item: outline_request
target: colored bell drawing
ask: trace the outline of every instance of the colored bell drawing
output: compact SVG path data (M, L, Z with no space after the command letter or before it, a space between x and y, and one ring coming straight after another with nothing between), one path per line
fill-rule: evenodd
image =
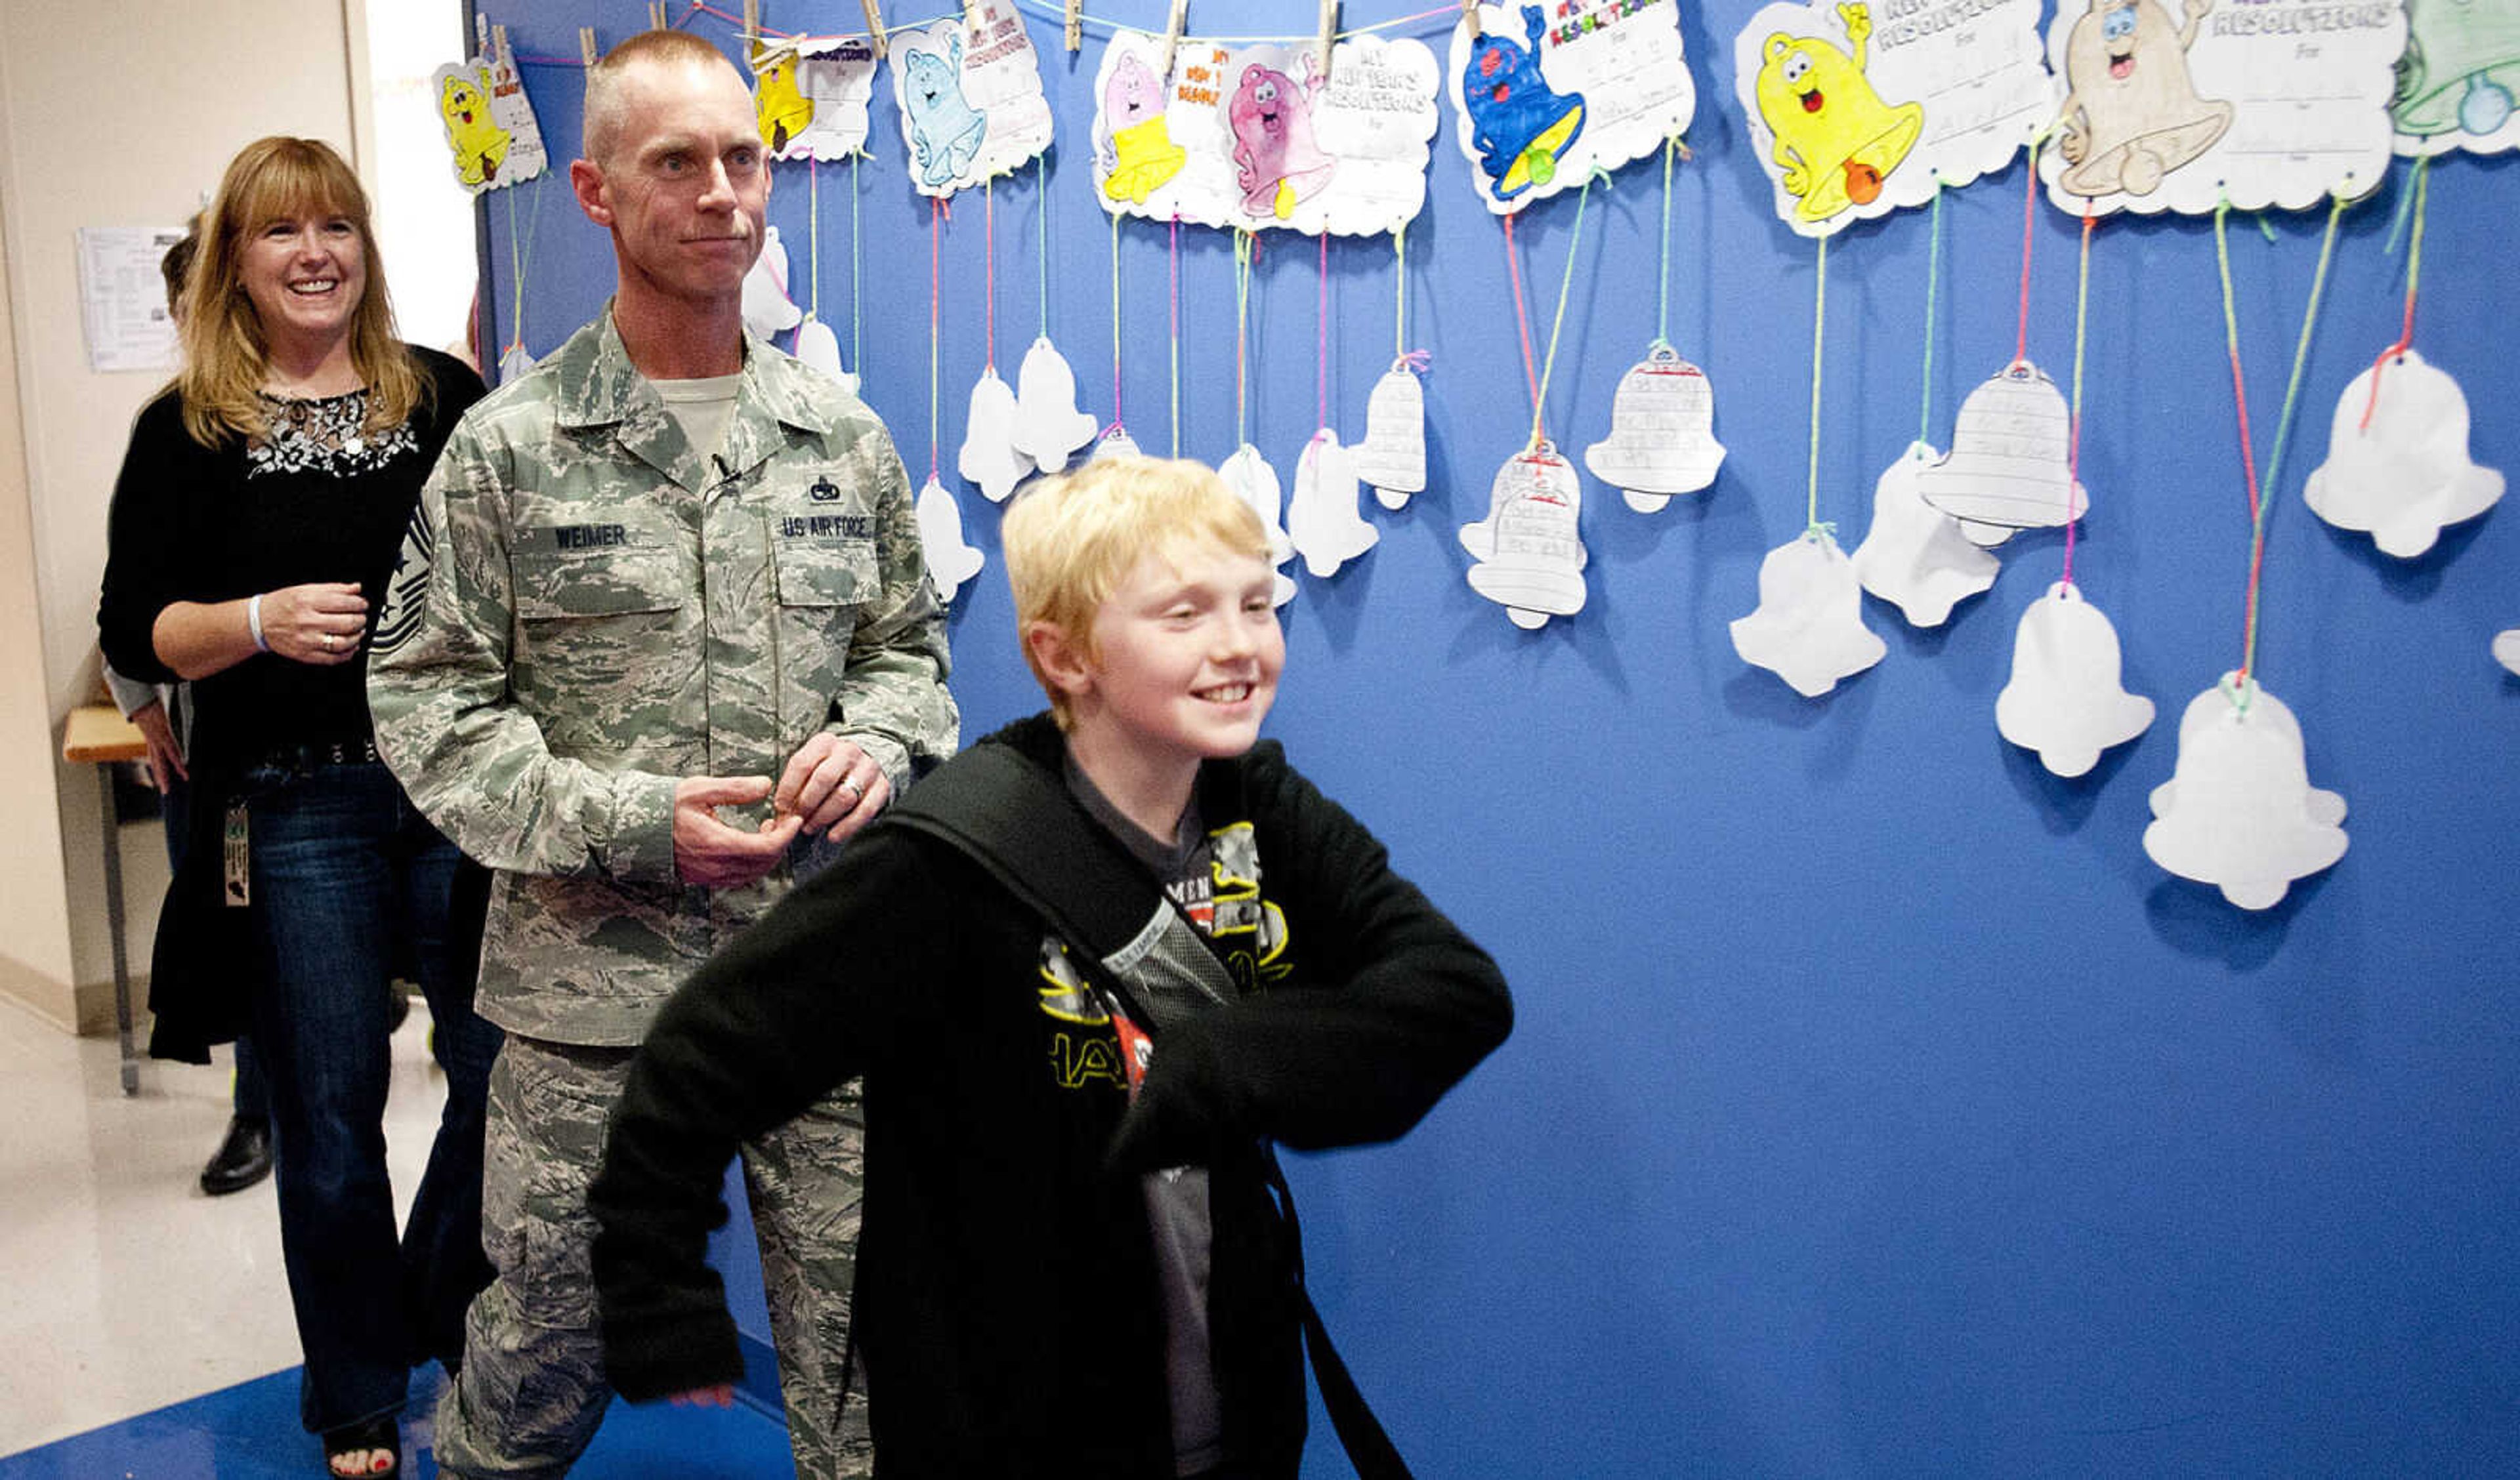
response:
M1356 475L1373 487L1377 501L1387 510L1399 510L1426 486L1423 390L1415 372L1403 358L1378 381L1369 400L1365 440L1348 450Z
M1260 517L1268 533L1272 566L1282 566L1295 555L1295 548L1281 523L1282 492L1279 477L1255 446L1245 442L1219 469L1220 476ZM1295 595L1296 587L1291 577L1281 570L1274 572L1273 605L1282 606Z
M2122 690L2122 651L2114 627L2075 587L2058 581L2025 610L2017 626L2009 682L1997 697L1996 718L2000 733L2011 743L2038 752L2043 765L2055 776L2072 779L2089 773L2102 751L2138 737L2149 727L2156 711L2151 699Z
M2392 112L2397 133L2430 138L2459 130L2475 136L2493 134L2511 118L2520 89L2520 7L2464 0L2408 0L2408 44L2398 65L2398 84Z
M931 474L916 495L915 514L930 574L942 601L950 605L963 584L978 572L985 561L982 552L965 542L963 517L954 496Z
M1012 438L1014 448L1045 472L1063 469L1074 452L1094 439L1098 428L1095 418L1077 408L1074 376L1066 361L1047 337L1040 337L1028 349L1018 375L1018 408Z
M966 425L966 436L958 452L957 467L962 477L978 485L990 502L1004 503L1020 481L1035 470L1031 461L1015 449L1012 440L1017 415L1016 393L996 373L993 367L986 367L970 393Z
M1300 455L1286 524L1293 547L1303 556L1307 569L1316 577L1329 577L1347 561L1363 554L1378 541L1378 530L1358 513L1358 480L1349 452L1340 446L1335 432L1326 427L1319 430Z
M2015 529L2059 526L2082 516L2089 505L2086 490L2071 476L2071 421L2065 399L2051 381L2027 361L2016 361L1970 392L1957 418L1951 453L1918 474L1918 491L1926 503L1961 521L1964 533L1981 546L1999 544Z
M843 368L836 336L831 327L809 312L796 335L794 353L795 358L822 371L853 394L858 394L860 387L859 378Z
M1940 457L1928 444L1916 442L1879 476L1874 492L1871 524L1850 560L1863 589L1899 607L1911 626L1922 628L1941 626L1958 601L1990 589L2002 562L1966 537L1958 521L1924 502L1919 491L1918 476Z
M1912 101L1893 107L1883 101L1867 74L1867 50L1872 28L1868 5L1850 3L1835 8L1850 46L1843 51L1823 38L1776 32L1761 43L1761 67L1752 87L1761 118L1775 138L1783 191L1799 200L1796 214L1803 221L1822 221L1877 200L1887 178L1907 157L1923 131L1924 106Z
M2188 12L2184 32L2158 0L2089 0L2089 10L2076 21L2066 42L2065 67L2071 91L2060 112L2059 154L2070 166L2055 183L2068 194L2084 197L2151 194L2169 173L2196 158L2222 138L2235 116L2232 103L2201 99L2189 76L2187 48L2197 33L2202 10Z
M1886 644L1862 621L1862 591L1850 561L1825 530L1814 529L1770 552L1761 562L1758 608L1729 624L1733 646L1744 661L1772 670L1805 697L1818 697L1831 691L1840 679L1870 668L1886 654Z
M2245 710L2233 698L2236 673L2192 700L2182 717L2175 778L2152 790L2149 801L2154 818L2141 838L2145 851L2159 866L2182 877L2218 886L2228 902L2243 909L2264 910L2283 899L2291 881L2332 866L2347 851L2346 803L2339 793L2314 788L2308 783L2302 733L2290 710L2255 684Z
M2380 551L2403 560L2420 556L2433 547L2442 528L2482 515L2501 497L2506 483L2501 472L2475 465L2469 458L2470 410L2456 381L2409 348L2362 371L2342 393L2332 423L2328 458L2305 482L2305 500L2319 516L2339 528L2370 532Z
M1149 196L1181 171L1187 159L1187 151L1171 141L1165 119L1159 115L1115 131L1110 140L1116 162L1104 182L1103 193L1112 200L1144 204Z
M1596 477L1621 488L1627 505L1640 513L1655 513L1667 506L1672 495L1698 491L1712 483L1727 452L1712 434L1713 401L1711 386L1703 372L1665 343L1656 343L1645 359L1626 373L1615 391L1609 435L1586 449L1585 464Z
M1527 630L1538 630L1553 615L1570 615L1582 609L1588 595L1582 572L1589 561L1580 535L1580 484L1574 470L1547 441L1504 463L1492 483L1490 516L1458 531L1462 544L1477 560L1465 576L1477 593L1507 607L1511 621Z

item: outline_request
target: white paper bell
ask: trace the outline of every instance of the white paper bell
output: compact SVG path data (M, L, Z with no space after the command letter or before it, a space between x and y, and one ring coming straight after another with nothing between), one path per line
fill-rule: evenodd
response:
M1340 446L1335 432L1327 427L1320 429L1300 454L1286 522L1288 536L1314 577L1329 577L1346 561L1370 550L1378 541L1378 530L1359 514L1358 503L1359 484L1349 450Z
M804 315L788 295L788 257L776 226L765 228L762 249L742 282L742 316L746 327L754 336L766 339L798 324Z
M956 463L961 476L978 485L989 501L1003 503L1020 481L1034 471L1032 461L1015 449L1012 440L1018 411L1015 393L991 368L985 368L970 393L964 439Z
M1827 532L1815 529L1772 551L1763 559L1758 581L1760 601L1755 611L1729 624L1736 652L1748 663L1772 670L1805 697L1818 697L1831 691L1841 679L1873 666L1886 654L1886 644L1862 623L1862 590L1850 561Z
M2500 498L2506 485L2502 472L2474 465L2469 456L2470 409L2456 381L2410 349L2366 369L2344 389L2332 420L2328 458L2305 484L2305 500L2319 516L2339 528L2370 532L2378 549L2401 560L2418 557L2433 547L2443 527L2481 516Z
M1492 482L1490 515L1485 520L1462 528L1458 537L1478 561L1465 573L1469 584L1481 595L1507 607L1510 620L1528 630L1538 630L1550 617L1581 611L1588 595L1582 573L1589 561L1580 533L1581 485L1572 466L1546 441L1505 462Z
M1378 381L1369 400L1366 438L1348 451L1357 475L1373 487L1377 501L1388 511L1404 508L1412 495L1424 489L1426 457L1423 391L1416 372L1403 358Z
M536 363L534 356L520 342L510 347L502 356L497 365L498 383L505 386L530 372Z
M2016 361L1970 392L1957 417L1951 453L1919 475L1919 492L1925 502L1962 521L1964 532L1981 545L1999 544L2013 529L2060 526L2082 516L2088 506L2087 492L2071 475L2071 417L2064 397L2050 380L2027 361Z
M2493 642L2491 650L2498 662L2515 676L2520 676L2520 627L2498 633Z
M2016 628L2009 683L1998 695L1995 712L1999 731L2010 743L2038 752L2043 765L2055 776L2073 778L2088 774L2104 750L2137 738L2148 728L2156 711L2151 699L2122 690L2122 648L2109 619L2075 588L2058 581L2025 610Z
M1930 445L1916 441L1876 481L1870 526L1850 560L1864 590L1898 606L1911 626L1929 629L1944 623L1958 601L1988 590L2000 570L2002 562L1964 535L1958 520L1925 503L1918 490L1918 475L1940 456Z
M1667 344L1655 344L1646 358L1626 372L1614 394L1609 435L1586 449L1585 463L1596 477L1622 489L1628 506L1642 513L1659 512L1674 495L1699 491L1713 482L1727 451L1713 436L1713 393L1705 374Z
M1098 440L1088 462L1097 462L1119 457L1143 457L1142 450L1125 427L1116 425L1106 430Z
M1075 381L1071 368L1047 337L1037 338L1026 354L1018 374L1018 411L1012 437L1013 446L1043 471L1062 470L1073 453L1095 439L1098 426L1093 416L1077 408Z
M859 378L843 368L836 336L831 327L809 313L796 334L794 357L819 370L839 383L852 394L858 393L860 385Z
M2255 688L2244 710L2234 698L2236 675L2227 675L2223 685L2197 695L2182 713L2175 777L2154 789L2148 803L2155 819L2142 835L2144 850L2157 864L2175 875L2217 886L2232 905L2253 910L2270 908L2285 897L2291 881L2332 866L2348 849L2343 796L2309 785L2302 734L2292 711L2261 688Z
M931 474L917 494L915 512L929 571L943 601L951 604L962 585L978 572L985 561L982 552L965 542L963 518L956 498Z
M1279 476L1254 445L1245 442L1219 467L1220 475L1232 490L1259 516L1269 536L1271 564L1281 566L1295 556L1294 546L1281 523L1282 492ZM1283 606L1294 595L1297 587L1291 577L1280 569L1275 574L1273 605Z

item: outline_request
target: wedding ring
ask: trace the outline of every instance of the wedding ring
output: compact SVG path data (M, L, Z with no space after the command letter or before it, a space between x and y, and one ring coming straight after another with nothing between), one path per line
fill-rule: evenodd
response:
M325 650L330 651L334 650L336 645L336 640L334 635L328 632L321 635L321 642Z

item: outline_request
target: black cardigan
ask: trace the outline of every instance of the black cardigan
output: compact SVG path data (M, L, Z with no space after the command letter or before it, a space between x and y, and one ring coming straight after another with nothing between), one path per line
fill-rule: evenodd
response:
M703 1264L706 1232L723 1220L719 1177L740 1143L783 1123L845 1078L863 1073L868 1133L855 1335L865 1360L883 1476L1084 1474L1171 1480L1160 1311L1138 1173L1185 1161L1210 1166L1215 1229L1211 1314L1228 1446L1261 1473L1295 1473L1306 1420L1291 1247L1266 1185L1261 1139L1309 1149L1397 1138L1508 1033L1512 1008L1495 964L1389 866L1380 843L1265 744L1201 772L1201 808L1208 827L1253 823L1267 899L1284 913L1286 971L1237 1003L1167 1029L1134 1111L1118 1080L1093 1071L1111 1034L1045 1011L1042 922L962 851L911 827L880 823L697 974L662 1010L634 1065L590 1199L599 1227L594 1258L610 1380L626 1397L652 1398L736 1378L741 1366L719 1280ZM1048 776L1044 804L1074 806L1058 780L1064 740L1038 716L980 742L1015 746ZM921 787L967 785L951 762ZM1111 1154L1125 1114L1129 1153Z

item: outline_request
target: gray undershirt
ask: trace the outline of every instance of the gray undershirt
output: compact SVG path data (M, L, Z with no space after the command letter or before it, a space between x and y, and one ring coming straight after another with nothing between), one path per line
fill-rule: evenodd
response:
M735 408L742 375L739 374L702 379L651 381L668 415L682 430L687 444L701 458L713 456L720 448Z

